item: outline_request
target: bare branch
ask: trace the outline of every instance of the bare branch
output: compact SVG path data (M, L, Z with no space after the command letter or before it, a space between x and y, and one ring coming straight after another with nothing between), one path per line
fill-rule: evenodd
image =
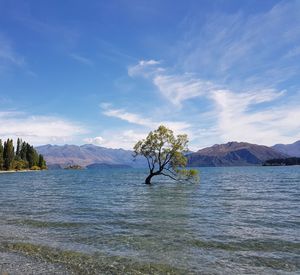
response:
M148 157L146 157L149 169L151 171L150 161L149 161Z
M168 177L176 181L178 181L178 179L170 175L166 174L162 172L161 175L163 175Z
M173 171L168 168L163 168L175 176L177 176L177 174Z

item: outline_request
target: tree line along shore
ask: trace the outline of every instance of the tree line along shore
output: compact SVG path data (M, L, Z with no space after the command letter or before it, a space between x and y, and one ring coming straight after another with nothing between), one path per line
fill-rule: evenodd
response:
M30 144L18 138L16 150L15 150L13 141L12 139L8 139L3 143L0 138L0 171L10 171L14 170L18 171L27 170L40 170L47 169L46 162L44 159L43 155L39 154Z

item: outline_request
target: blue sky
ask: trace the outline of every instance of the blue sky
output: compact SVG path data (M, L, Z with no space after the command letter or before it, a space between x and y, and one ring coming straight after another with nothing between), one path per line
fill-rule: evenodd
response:
M117 1L32 1L0 0L0 136L4 138L20 136L35 145L46 144L81 144L88 143L115 148L131 148L134 143L160 124L165 124L178 133L188 133L190 140L190 147L194 150L215 144L231 141L245 141L261 144L290 143L300 139L300 1L228 1L145 1L141 0Z

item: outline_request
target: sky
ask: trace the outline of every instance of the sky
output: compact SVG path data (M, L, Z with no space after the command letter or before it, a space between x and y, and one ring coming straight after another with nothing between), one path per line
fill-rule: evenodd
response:
M105 147L130 149L137 141L162 124L174 130L175 134L187 133L191 150L231 141L242 141L272 146L277 143L293 143L300 138L300 1L243 0L187 1L161 0L114 0L110 1L56 0L35 1L17 0L0 0L0 135L1 139L20 137L34 145L51 144L84 144L89 143Z

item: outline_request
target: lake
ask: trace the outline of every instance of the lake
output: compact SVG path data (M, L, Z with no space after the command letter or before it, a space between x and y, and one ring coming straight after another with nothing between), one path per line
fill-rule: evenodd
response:
M153 186L147 186L143 183L147 170L138 169L74 170L64 170L0 174L0 273L5 272L12 274L215 274L300 274L300 166L292 167L253 167L201 168L200 184L188 184L176 183L164 178L153 178Z

